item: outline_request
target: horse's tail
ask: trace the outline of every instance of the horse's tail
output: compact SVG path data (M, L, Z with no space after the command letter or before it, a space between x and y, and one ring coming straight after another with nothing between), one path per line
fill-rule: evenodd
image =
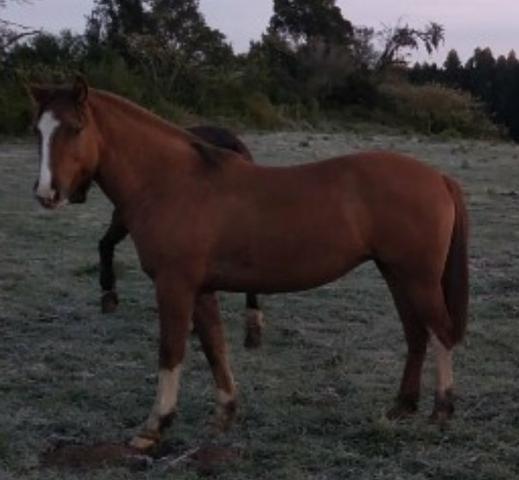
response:
M451 341L455 344L460 342L463 338L467 324L469 289L468 250L468 235L469 227L468 214L464 199L463 191L458 183L449 177L443 176L455 205L455 217L450 246L442 279L442 286L447 309L452 322L451 333Z

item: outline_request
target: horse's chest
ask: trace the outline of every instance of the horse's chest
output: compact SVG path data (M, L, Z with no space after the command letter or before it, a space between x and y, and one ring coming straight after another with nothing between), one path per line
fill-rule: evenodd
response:
M153 279L158 271L166 269L179 271L188 270L196 267L196 259L201 259L207 249L205 245L205 236L200 234L195 224L182 220L174 220L163 215L156 218L148 218L134 224L129 231L135 244L143 271Z

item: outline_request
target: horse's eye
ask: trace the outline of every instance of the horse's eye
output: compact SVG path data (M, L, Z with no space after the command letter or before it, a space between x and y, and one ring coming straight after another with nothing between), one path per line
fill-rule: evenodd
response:
M82 130L82 126L77 123L71 123L66 125L66 132L71 135L75 136L79 134L81 131Z

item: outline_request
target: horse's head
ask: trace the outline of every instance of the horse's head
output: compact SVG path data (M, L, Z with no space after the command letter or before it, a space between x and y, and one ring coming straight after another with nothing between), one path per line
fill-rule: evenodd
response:
M87 192L97 168L98 160L98 135L88 103L88 87L84 79L78 77L72 87L61 87L36 85L29 88L36 107L35 130L39 138L40 172L34 187L36 197L44 207L52 209L67 203L81 203L85 201Z

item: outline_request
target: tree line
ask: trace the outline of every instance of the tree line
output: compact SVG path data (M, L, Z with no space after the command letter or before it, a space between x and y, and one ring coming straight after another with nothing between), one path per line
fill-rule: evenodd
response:
M404 24L384 28L380 31L352 24L333 0L273 0L273 14L260 39L251 43L247 52L237 54L221 31L208 26L200 10L198 0L95 0L82 34L65 30L57 35L0 22L0 133L22 133L29 123L31 114L23 84L32 81L64 81L75 72L83 72L92 85L122 94L173 120L187 124L200 118L267 128L312 126L327 121L338 124L361 120L378 122L424 132L482 136L495 134L497 129L488 118L489 112L497 122L512 126L512 112L507 110L509 101L498 86L488 86L490 76L485 61L478 56L471 64L454 68L452 58L441 68L425 64L409 68L407 62L410 52L422 48L431 53L444 41L444 28L434 22L420 28ZM491 82L513 82L509 74L502 78L494 71ZM9 0L0 0L1 9ZM514 95L511 85L506 94ZM478 98L486 104L482 109Z
M507 56L501 55L495 58L490 48L476 48L473 54L465 64L462 63L456 50L450 50L443 65L439 67L435 64L415 64L409 74L412 81L418 84L424 84L433 82L445 84L452 88L467 91L484 103L486 111L493 119L498 124L506 127L514 140L519 141L519 63L515 51L511 50Z

